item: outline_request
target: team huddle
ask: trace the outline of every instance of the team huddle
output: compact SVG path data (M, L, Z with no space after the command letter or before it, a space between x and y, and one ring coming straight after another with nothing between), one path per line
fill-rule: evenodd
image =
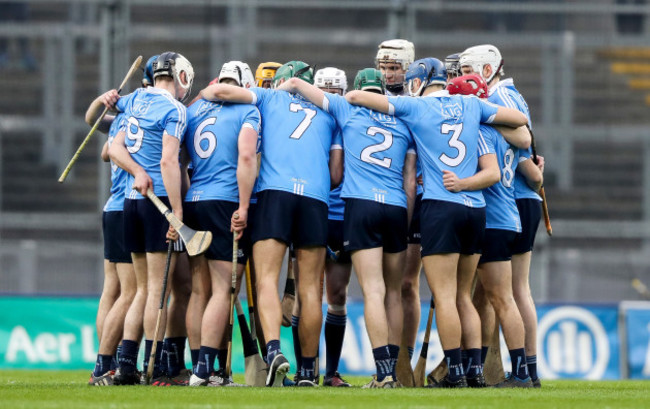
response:
M121 97L115 89L98 96L87 110L86 121L92 125L106 106L114 113L102 118L99 129L109 134L101 158L111 162L112 193L103 211L105 283L97 318L99 352L89 385L236 386L230 372L231 294L237 294L242 280L248 287L251 336L261 345L261 381L246 384L261 386L318 386L323 290L327 304L324 329L326 347L323 386L350 387L337 371L346 327L347 290L353 266L363 293L365 322L377 371L365 388L396 388L406 383L396 371L399 354L412 358L420 320L419 276L422 266L431 291L446 373L439 379L428 377L428 388L487 387L482 369L494 330L500 324L510 353L512 372L496 387L541 387L536 368L536 314L528 283L531 253L541 214L539 191L543 178L544 158L532 155L529 111L511 78L505 79L501 54L494 45L477 45L441 60L429 57L416 60L413 43L398 38L379 44L374 67L358 71L350 92L345 72L332 66L315 71L305 62L261 63L254 74L246 62L225 62L218 76L190 101L194 73L191 63L179 53L166 52L148 59L140 89ZM204 254L188 258L178 233L149 199L152 192L189 228L212 232L212 242ZM278 296L280 274L287 249L294 260L287 286L295 280L295 302L287 308ZM297 366L293 380L286 375L292 370L280 346L280 325L291 325ZM143 332L145 339L143 371L138 371L138 354ZM191 350L192 370L185 369L184 354L187 341ZM160 284L169 272L169 290Z

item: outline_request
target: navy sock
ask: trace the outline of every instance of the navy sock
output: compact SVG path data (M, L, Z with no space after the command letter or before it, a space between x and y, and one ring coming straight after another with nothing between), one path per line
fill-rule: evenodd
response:
M278 340L269 340L266 347L267 349L267 364L270 365L272 364L274 358L280 353L281 353L280 346L280 341Z
M394 380L396 379L396 365L399 353L400 347L397 345L392 344L388 344L388 349L390 357L391 373L390 373Z
M373 349L373 354L377 371L377 381L381 382L386 378L384 377L391 375L391 364L390 366L391 359L389 351L387 346L388 345L376 348Z
M301 360L300 373L302 377L314 378L315 376L315 362L316 358L314 357L305 357L303 356Z
M97 377L101 376L110 370L112 362L114 357L111 355L102 355L98 354L95 369L94 367L93 375Z
M337 315L327 312L324 331L325 335L326 353L326 376L332 377L338 369L345 332L347 319L347 315Z
M198 363L199 357L199 349L191 349L190 352L191 353L192 367L193 371L195 370Z
M526 362L528 367L529 376L530 375L532 380L534 381L538 379L537 370L537 358L536 354L531 356L527 356L526 358Z
M410 347L406 347L408 348L409 359L412 360L414 353L414 347L408 346Z
M467 363L463 363L465 375L469 378L474 378L479 375L483 372L483 368L481 364L481 349L477 348L473 348L463 352L467 354Z
M481 351L481 365L484 365L485 363L486 358L489 347L490 346L482 346Z
M119 366L119 356L121 353L122 347L121 343L119 344L118 345L115 354L113 355L113 359L111 363L111 370L116 370Z
M299 323L300 317L294 316L292 314L291 325L293 338L293 342L294 352L297 367L300 368L301 366L301 348L299 336Z
M214 370L214 364L217 357L219 353L219 349L203 346L201 346L198 354L199 356L197 364L194 370L194 374L198 377L202 379L207 379Z
M525 379L529 377L528 371L528 367L526 361L525 350L526 349L522 348L517 349L509 350L512 366L512 374L520 379Z
M461 360L463 368L464 373L467 374L469 367L468 363L469 359L469 358L467 350L463 349L461 349Z
M162 367L161 360L162 355L163 351L163 344L162 340L157 342L156 354L154 360L154 366L152 378L156 378L164 375L164 371ZM148 365L153 344L152 340L145 340L145 352L143 366L143 372L147 373L148 369Z
M220 349L217 355L220 370L225 370L227 363L227 356L228 352L227 349Z
M136 371L137 367L137 360L139 348L139 343L135 341L127 340L122 340L122 350L118 358L119 366L122 372L128 373Z
M180 370L185 369L185 360L184 356L185 352L186 337L173 337L164 339L164 350L166 353L167 373L170 377L174 377L180 374Z
M452 382L457 381L464 376L462 363L461 352L460 348L454 348L456 349L444 350L444 353L448 368L448 379Z

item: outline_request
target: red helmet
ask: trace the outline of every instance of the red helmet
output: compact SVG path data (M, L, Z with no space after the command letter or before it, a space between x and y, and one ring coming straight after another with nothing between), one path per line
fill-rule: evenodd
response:
M488 98L488 88L484 79L480 76L476 74L468 74L452 79L448 84L446 89L448 90L451 95L459 94L464 95L474 95L480 98Z

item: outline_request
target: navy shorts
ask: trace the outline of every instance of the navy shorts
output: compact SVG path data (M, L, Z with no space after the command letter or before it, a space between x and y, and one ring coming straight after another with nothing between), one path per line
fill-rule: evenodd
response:
M344 249L343 243L344 241L344 220L336 220L328 219L328 234L327 245L334 253L338 253L338 257L336 262L340 264L350 264L351 262L350 253Z
M521 222L522 232L517 234L513 248L513 254L521 254L532 251L536 235L542 215L541 202L535 199L517 199L516 202Z
M481 253L486 220L485 208L473 208L452 202L424 199L422 203L421 212L421 229L422 233L421 244L421 257L437 254L456 253L467 255Z
M344 220L344 249L350 252L358 250L382 247L385 253L396 253L406 250L407 246L408 221L406 208L367 200L347 198L345 203Z
M205 253L206 259L232 262L233 248L233 234L230 230L231 224L231 218L233 214L239 207L239 203L217 200L204 200L206 201L188 202L184 202L184 215L185 223L194 229L212 232L212 241L208 249ZM248 229L246 229L238 244L238 264L245 264L248 258L250 249Z
M133 253L156 252L166 252L168 248L166 234L169 228L169 223L151 201L147 199L125 199L124 210L124 228L125 246L126 250ZM174 250L179 251L184 251L180 238L175 245ZM162 196L158 198L169 208L171 208L167 197Z
M124 222L124 215L123 211L104 211L102 218L102 222L104 242L104 259L116 263L132 263L131 254L125 249Z
M422 193L416 196L413 209L412 219L409 227L408 234L408 244L421 244L420 216L422 200Z
M327 226L328 208L326 203L319 200L282 191L274 190L266 190L257 193L258 200L251 237L253 243L261 240L274 239L281 241L287 244L292 243L295 248L312 247L316 246L324 248L327 244Z
M484 239L482 249L483 251L479 261L479 264L490 262L507 261L511 260L517 232L509 230L493 229L485 229Z

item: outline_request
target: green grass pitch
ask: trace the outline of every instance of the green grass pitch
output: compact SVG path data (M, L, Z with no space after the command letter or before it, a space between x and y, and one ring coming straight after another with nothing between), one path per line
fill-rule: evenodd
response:
M565 408L579 409L614 408L639 408L648 407L649 402L650 381L544 381L542 389L530 390L500 390L494 389L472 390L431 390L425 389L363 390L358 387L369 380L364 377L353 377L349 379L356 387L347 389L317 388L280 388L276 389L258 388L187 388L175 387L161 388L140 386L124 387L91 387L85 385L90 371L22 371L6 370L0 372L0 399L3 408L36 408L40 409L59 408L81 408L85 409L104 408L149 408L154 409L177 408L191 409L218 408L354 408L364 409L385 408ZM243 381L243 377L237 375L235 381Z

